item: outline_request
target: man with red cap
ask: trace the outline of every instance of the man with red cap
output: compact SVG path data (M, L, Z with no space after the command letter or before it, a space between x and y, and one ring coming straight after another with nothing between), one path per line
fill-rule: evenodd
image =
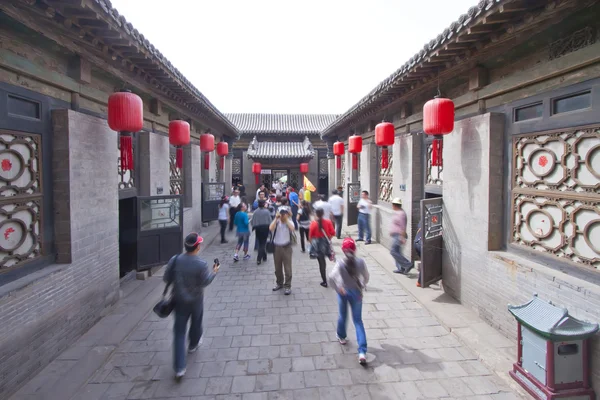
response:
M189 233L184 242L185 252L172 257L168 263L163 279L167 283L172 285L175 304L174 312L175 316L174 323L174 369L178 380L184 376L186 371L186 343L185 339L188 320L192 320L189 332L188 352L192 353L196 351L201 341L202 334L203 302L204 289L213 281L219 269L219 264L216 258L212 268L198 255L203 238L196 233Z
M339 315L337 326L337 337L341 345L347 344L346 326L348 305L350 305L351 311L356 333L358 348L358 360L361 365L366 365L367 340L364 325L362 319L362 302L363 292L369 280L369 273L366 264L364 260L356 257L356 244L352 238L348 237L343 240L342 247L344 258L338 261L329 276L329 285L338 293Z

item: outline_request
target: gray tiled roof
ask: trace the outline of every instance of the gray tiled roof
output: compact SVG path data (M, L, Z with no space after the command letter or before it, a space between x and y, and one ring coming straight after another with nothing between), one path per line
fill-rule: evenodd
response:
M338 116L334 114L274 114L232 113L225 115L236 127L242 134L319 134L323 129L334 121Z
M595 334L599 329L599 325L595 323L584 322L570 316L567 310L556 306L540 299L535 294L533 299L522 305L516 306L508 305L509 312L520 322L544 337L551 338L572 339L589 337Z
M302 142L273 142L271 141L259 142L255 136L249 145L247 155L248 158L267 158L271 159L294 158L313 158L315 154L312 143L310 141L306 136Z

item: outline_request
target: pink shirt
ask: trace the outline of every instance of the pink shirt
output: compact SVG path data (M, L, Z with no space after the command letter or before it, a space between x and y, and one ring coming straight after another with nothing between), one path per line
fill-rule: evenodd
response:
M400 210L395 212L392 218L392 223L389 231L390 235L401 235L401 242L404 243L406 239L405 235L407 224L407 216L404 210Z

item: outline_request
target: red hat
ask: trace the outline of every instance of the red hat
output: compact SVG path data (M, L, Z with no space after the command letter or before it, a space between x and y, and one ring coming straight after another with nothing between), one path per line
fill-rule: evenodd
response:
M350 237L346 237L343 241L342 243L342 247L341 247L343 252L349 252L354 253L356 250L356 244L354 240Z

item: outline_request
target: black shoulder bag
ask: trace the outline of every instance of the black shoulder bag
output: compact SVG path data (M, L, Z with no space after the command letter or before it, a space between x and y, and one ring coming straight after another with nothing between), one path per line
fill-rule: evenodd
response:
M153 311L161 318L165 318L169 316L172 312L176 305L173 289L169 298L167 300L167 294L170 286L172 282L168 282L165 287L162 299L154 306ZM179 255L177 255L173 262L173 282L176 278L176 265Z

